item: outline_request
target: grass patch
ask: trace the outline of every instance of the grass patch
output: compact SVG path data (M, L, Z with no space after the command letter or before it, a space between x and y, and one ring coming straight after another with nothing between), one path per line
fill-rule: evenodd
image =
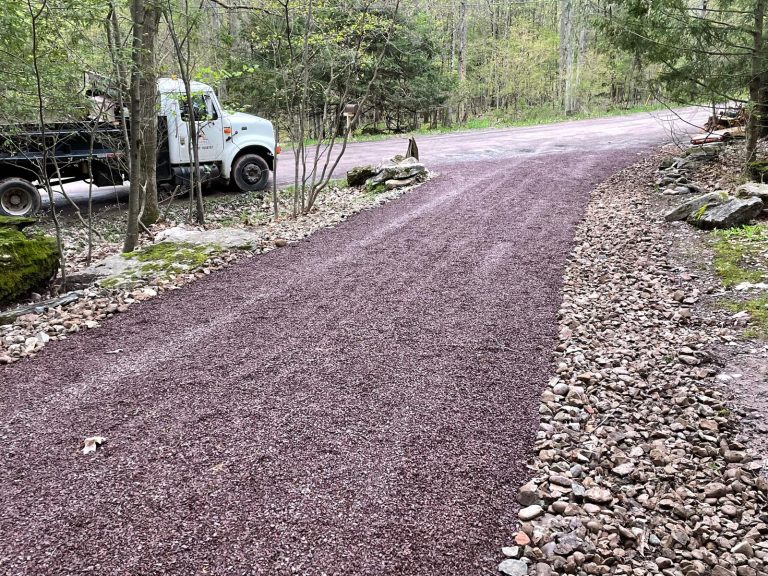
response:
M760 268L761 254L768 249L768 227L759 224L712 232L713 236L716 240L712 246L715 254L714 263L715 270L727 288L743 282L757 283L761 281L765 272Z
M750 338L768 339L768 295L743 301L729 301L723 302L723 306L728 310L735 313L745 311L749 313L750 317L750 326L745 330L744 335Z
M734 239L749 242L768 242L768 226L763 224L757 224L753 225L744 225L739 227L715 231L713 234L717 237L728 239Z
M714 240L713 248L715 253L714 266L724 285L728 288L743 282L758 283L765 277L768 260L768 224L755 224L711 232ZM721 306L732 313L746 311L750 317L749 325L743 334L748 338L768 339L768 294L742 300L731 299L719 301Z
M762 278L762 274L759 270L749 269L744 266L748 251L744 246L724 240L720 240L714 244L715 257L714 262L715 270L726 287L730 287L743 282L758 283Z

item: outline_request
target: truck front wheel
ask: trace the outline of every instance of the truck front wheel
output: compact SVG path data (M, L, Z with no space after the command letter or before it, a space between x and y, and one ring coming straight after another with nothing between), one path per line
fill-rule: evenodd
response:
M266 186L269 178L269 167L266 161L261 157L255 154L245 154L237 159L232 168L232 179L236 187L240 190L246 192L263 190Z
M7 178L0 181L0 215L16 217L26 217L34 215L40 209L41 203L41 199L38 190L30 181L20 178Z

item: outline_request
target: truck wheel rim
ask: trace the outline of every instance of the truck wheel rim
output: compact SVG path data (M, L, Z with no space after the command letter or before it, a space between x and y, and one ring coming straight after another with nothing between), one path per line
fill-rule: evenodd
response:
M243 172L243 177L249 184L253 184L258 183L262 176L262 169L258 165L254 164L249 164L244 167Z
M0 203L4 212L13 216L22 216L28 213L32 205L32 200L28 192L22 189L12 188L0 194Z

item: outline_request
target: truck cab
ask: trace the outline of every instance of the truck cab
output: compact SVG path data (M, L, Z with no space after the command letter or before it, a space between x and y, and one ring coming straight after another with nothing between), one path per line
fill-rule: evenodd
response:
M170 174L158 174L159 182L171 176L171 180L182 179L188 175L192 164L192 152L189 130L189 116L193 114L198 137L198 154L203 178L224 180L237 189L244 191L258 191L265 187L274 164L275 142L273 123L257 116L241 113L228 113L224 111L211 87L199 82L191 82L192 103L187 103L183 81L170 78L159 79L160 112L167 126L167 148Z

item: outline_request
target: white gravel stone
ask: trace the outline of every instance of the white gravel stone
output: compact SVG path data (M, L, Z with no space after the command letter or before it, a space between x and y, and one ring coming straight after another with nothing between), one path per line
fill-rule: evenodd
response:
M518 517L523 521L531 520L537 517L543 513L543 508L538 505L532 505L521 509L518 513Z
M527 576L528 572L528 564L522 560L508 559L501 562L498 566L499 572L508 576Z

